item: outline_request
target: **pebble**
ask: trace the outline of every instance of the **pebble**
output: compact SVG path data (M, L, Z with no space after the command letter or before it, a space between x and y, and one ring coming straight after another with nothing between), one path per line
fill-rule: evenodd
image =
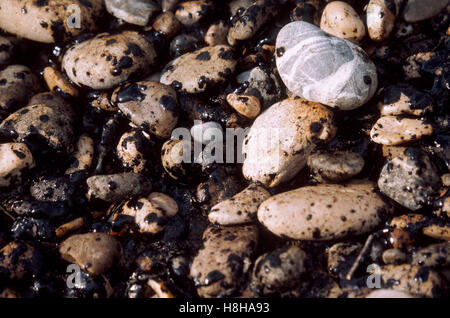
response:
M232 197L217 204L212 207L208 216L208 218L211 223L223 225L231 225L248 223L254 221L256 218L257 211L260 204L270 197L270 193L260 185L251 185Z
M236 14L241 15L245 10L246 9L251 6L254 2L253 0L233 0L228 2L228 6L230 10L232 16L235 16Z
M291 15L291 21L303 21L320 26L320 15L321 11L319 7L320 3L320 0L308 0L300 2L296 0L296 7L292 10Z
M202 145L207 145L213 141L218 142L213 139L219 134L223 134L222 126L219 123L212 121L208 122L202 122L193 125L190 131L193 139L196 142L204 144Z
M153 29L162 33L169 38L173 37L177 34L181 27L180 23L173 13L169 11L170 12L164 12L157 16L153 23Z
M411 259L411 265L416 265L424 267L444 267L450 265L450 245L447 241L442 243L432 244L428 246L419 249L413 252Z
M229 30L229 28L227 24L223 21L219 21L210 25L210 26L206 32L204 39L205 43L206 43L210 46L221 45L226 45L228 44L227 39L227 34Z
M370 138L376 143L387 145L398 145L406 142L418 140L425 136L433 135L433 129L432 125L423 120L396 116L384 116L379 118L370 131Z
M406 22L412 23L428 19L438 14L442 10L449 4L449 0L409 0L406 4L403 10L403 17Z
M76 231L83 227L85 223L84 218L80 217L73 220L63 224L56 228L55 233L58 238L61 238L67 236L67 235Z
M70 104L62 97L56 93L54 92L42 92L44 93L39 93L31 97L31 98L26 106L30 106L39 104L43 104L54 108L61 108L67 111L71 114L73 114L73 112L69 110L71 109Z
M4 288L0 293L0 299L4 299L3 298L7 299L22 298L20 294L17 292L8 288Z
M5 36L0 35L0 66L2 65L6 65L12 61L14 57L16 49L16 43L15 38L11 37Z
M375 94L378 84L376 67L361 48L351 42L328 35L312 24L302 21L296 21L285 25L278 34L276 42L276 64L280 75L284 83L290 91L308 100L344 110L350 110L362 106ZM320 46L320 50L314 49Z
M128 118L136 125L143 125L153 134L161 138L169 138L177 123L178 117L178 101L176 92L169 86L151 81L144 81L135 83L129 83L115 90L111 99Z
M414 238L408 231L396 228L389 233L388 240L391 245L394 249L407 249L412 246L415 242Z
M87 1L81 0L38 1L34 0L23 0L21 1L9 1L0 7L0 28L17 36L39 42L48 43L52 43L56 42L61 43L75 37L84 32L93 31L97 28L96 23L97 18L102 14L103 8L103 1L99 0L91 0ZM75 5L79 11L80 15L79 27L75 23L76 28L68 23L70 17L74 14L74 10L69 8L70 5Z
M378 180L378 185L381 191L386 195L403 206L408 208L414 211L433 201L439 190L440 186L440 178L435 167L426 154L415 148L409 148L400 156L396 157L392 160L388 160L383 167Z
M200 39L190 34L179 34L172 39L169 50L171 56L175 58L179 57L184 54L187 53L197 50L197 49L200 45Z
M87 197L90 199L98 199L109 202L113 202L122 200L132 196L148 193L151 189L151 184L149 180L142 175L131 173L117 173L119 174L103 175L96 175L87 179L88 190Z
M295 246L278 249L260 256L258 258L255 262L252 275L252 280L253 288L258 294L267 295L286 290L293 287L300 282L301 276L305 271L305 263L308 255L300 248Z
M23 106L39 87L37 79L30 69L28 67L21 65L11 65L0 71L0 110L4 110L9 111L15 108Z
M319 142L328 142L335 136L336 130L333 118L333 112L328 108L320 104L311 102L300 98L294 99L290 98L273 105L263 113L257 117L245 138L242 151L245 157L243 165L243 173L246 179L256 182L261 182L264 186L272 187L292 179L306 164L307 157Z
M189 27L194 25L200 21L204 17L205 17L208 12L212 7L212 3L208 1L204 0L200 0L196 1L186 1L179 4L177 10L176 8L175 14L176 18L185 26Z
M409 293L414 295L430 297L437 297L442 289L444 282L438 273L428 268L406 264L400 265L385 265L380 267L377 274L380 275L382 286L386 286L394 290Z
M62 58L62 67L65 72L71 81L80 86L87 86L94 89L107 89L112 88L124 82L133 76L142 75L146 75L150 69L156 56L156 53L152 45L141 35L137 32L133 31L124 31L120 33L111 35L107 33L100 34L91 39L76 44L69 48Z
M70 200L74 190L69 179L67 177L51 176L43 176L31 182L30 191L30 195L35 199L41 202L55 202L68 201Z
M208 180L199 184L197 188L196 194L197 202L205 206L209 210L213 206L220 202L230 198L234 195L242 190L240 179L234 174L227 172L225 168L218 168L211 172L208 177Z
M320 182L324 183L331 182L340 182L351 178L361 172L365 163L364 159L358 153L347 151L320 151L308 157L307 164L314 178Z
M161 5L163 12L173 11L176 7L179 2L181 2L181 0L162 0L161 3Z
M363 22L352 6L345 2L341 1L332 1L326 5L323 11L320 22L320 28L325 32L339 38L348 40L358 44L364 36L366 32L364 23Z
M393 249L388 249L384 251L382 255L382 259L385 264L402 264L406 262L406 255L401 249L395 248L391 248Z
M0 251L0 278L5 279L16 279L21 280L40 273L44 265L43 261L44 261L42 254L32 246L30 244L20 241L12 241L3 247Z
M409 214L405 214L398 216L395 217L389 222L389 226L395 229L396 228L403 230L420 229L422 228L424 224L428 221L428 218L420 214L411 213Z
M258 98L254 96L250 95L244 95L233 93L227 95L226 99L229 105L235 109L238 113L247 118L253 119L257 117L261 110L261 104Z
M25 170L34 168L35 164L32 153L31 153L26 144L20 143L5 143L0 145L0 187L8 187L13 184L21 182L22 175Z
M132 169L134 173L139 173L143 171L147 162L144 153L147 140L143 133L141 129L132 129L122 135L118 143L116 150L118 156L122 163L124 167L128 169Z
M385 116L398 115L406 115L423 116L433 111L433 104L432 97L427 93L420 91L409 85L393 85L385 88L383 93L383 97L378 105L381 115Z
M81 135L77 142L75 152L71 154L70 164L69 168L64 173L68 175L75 173L79 171L85 171L85 172L89 171L93 161L95 148L93 139L90 137L85 135Z
M162 164L165 170L172 178L176 180L185 176L186 176L187 168L188 161L185 159L191 160L191 151L189 151L192 147L191 142L185 141L184 140L170 139L163 144L161 152L161 158ZM189 153L185 155L185 151Z
M65 94L74 97L78 96L78 90L70 84L70 82L64 77L62 73L58 71L55 67L50 66L43 69L43 76L46 83L50 90L55 92Z
M229 46L223 45L218 45L200 49L196 51L182 55L168 64L164 69L160 81L162 84L171 85L182 91L189 93L197 93L204 92L216 85L223 83L233 73L236 66L236 62L233 51Z
M117 232L122 231L121 226L124 222L124 217L131 217L139 232L147 234L156 234L162 231L170 218L174 216L178 213L178 206L174 199L164 193L153 192L147 197L132 199L124 203L121 213L115 216L112 226L112 231Z
M109 94L105 92L101 92L101 93L96 94L94 98L90 103L91 106L97 108L107 111L112 112L116 112L119 108L111 103Z
M113 15L117 18L129 23L141 26L146 26L151 18L161 9L158 4L151 0L105 0L105 4L107 11Z
M366 294L365 298L381 298L385 299L404 298L417 298L406 292L393 290L389 289L377 289L372 291L367 295Z
M121 245L116 239L104 233L87 233L81 234L73 235L60 244L59 250L62 258L68 262L75 263L83 270L93 275L100 275L104 273L114 265L115 261L119 259L121 255Z
M450 226L448 225L441 226L439 225L434 224L424 227L422 230L424 235L435 239L449 241L450 239Z
M208 298L215 297L224 297L232 294L245 282L246 276L250 269L252 263L251 258L255 252L258 236L258 231L256 226L234 226L221 228L210 227L206 229L203 235L203 246L193 260L190 271L190 275L194 280L199 296Z
M362 248L361 243L355 243L342 242L332 245L328 250L328 258L327 263L328 267L328 271L331 276L342 279L346 279L346 276L350 270L352 266L359 254Z
M394 28L396 18L400 10L400 1L396 0L370 0L367 7L366 14L366 21L367 25L368 33L371 39L375 41L382 41L388 39L391 33Z
M70 107L66 107L62 105L58 107L53 107L41 104L24 107L13 113L4 120L0 125L0 130L9 135L13 135L17 141L22 142L29 138L38 136L42 138L50 148L56 151L70 153L73 147L72 143L74 135L74 130L73 126L74 122L73 113Z
M276 235L301 240L321 240L338 239L350 235L364 234L376 228L391 211L391 206L382 200L380 196L374 192L374 185L368 182L363 182L359 184L342 185L334 184L322 184L315 186L307 186L272 196L261 204L258 210L258 220L270 231Z

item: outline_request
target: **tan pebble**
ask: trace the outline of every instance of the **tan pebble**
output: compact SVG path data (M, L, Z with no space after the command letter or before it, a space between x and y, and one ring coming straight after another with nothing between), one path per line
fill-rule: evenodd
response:
M450 187L450 173L448 173L441 176L441 178L442 184L447 187Z
M99 108L106 111L116 112L119 108L117 106L112 104L109 97L109 94L105 92L102 92L98 94L98 95L95 99L90 102L90 105L93 107Z
M175 297L164 282L159 280L149 279L147 283L149 287L153 290L155 294L152 298L175 298Z
M176 18L185 26L191 26L195 24L201 20L207 13L212 6L212 4L208 1L202 0L197 1L186 1L179 4L177 9L175 13Z
M140 129L133 129L125 133L120 138L116 148L117 154L123 165L127 168L132 168L134 173L138 173L142 172L147 162L143 152L144 150L146 138L143 133Z
M62 73L57 70L53 67L49 66L44 69L43 74L44 79L47 85L51 91L60 92L74 97L78 96L78 90L71 85L69 81L65 78Z
M94 152L95 150L94 146L94 142L92 138L83 134L79 139L77 143L76 151L72 155L72 160L74 164L66 170L65 174L70 174L74 173L78 171L88 171L91 167L94 156Z
M367 23L368 33L371 39L377 41L381 41L387 39L390 35L394 27L396 17L400 9L397 5L398 0L393 1L391 0L370 0L367 9L366 19ZM390 11L393 9L395 11Z
M392 248L394 249L388 249L384 251L382 255L382 259L385 264L401 264L406 262L406 255L402 250L397 248Z
M20 182L21 178L22 172L27 169L31 169L35 167L35 163L32 154L26 144L22 143L6 143L4 144L0 144L0 187L7 187L16 182Z
M388 289L376 289L378 290L371 291L365 298L392 298L417 298L406 292L399 291Z
M392 159L399 156L404 154L404 151L408 148L406 147L400 146L396 146L382 145L382 151L383 157L390 159Z
M422 230L424 235L434 238L434 239L450 241L450 226L446 225L441 226L439 225L431 225L424 227Z
M226 97L228 104L234 108L238 113L248 118L252 119L258 116L260 112L261 108L261 104L258 98L254 96L250 95L241 95L233 93L229 93Z
M410 213L412 214L406 214L395 217L389 222L389 224L392 228L396 228L402 230L407 230L411 228L415 228L420 227L421 223L423 223L423 224L428 221L428 218L420 214L414 214Z
M166 36L170 38L176 35L180 29L181 25L177 18L175 16L172 12L168 11L168 12L161 13L155 20L153 23L153 29L162 33L166 35Z
M413 245L414 243L414 238L410 235L408 231L395 228L390 234L389 239L389 241L394 249L405 249Z
M370 135L372 140L377 143L387 145L396 145L411 141L418 140L425 136L433 134L433 128L431 124L428 124L424 121L419 119L401 118L394 116L384 116L377 120L370 133Z
M17 292L8 288L4 288L0 293L0 299L6 299L21 298L20 294Z
M81 217L79 217L58 227L56 230L56 236L60 238L65 236L81 228L84 224L84 219Z
M450 263L450 242L444 242L442 243L432 244L425 247L420 248L413 252L411 260L411 265L417 265L425 267L447 267Z
M383 94L383 98L378 105L381 115L385 116L392 115L399 115L408 114L418 116L422 116L432 111L433 109L433 104L431 96L424 92L417 90L413 86L398 85L394 86L385 87Z
M229 28L227 24L224 23L226 22L221 21L220 22L212 24L208 29L205 35L204 40L207 44L211 46L223 44L228 44L227 40L227 36Z

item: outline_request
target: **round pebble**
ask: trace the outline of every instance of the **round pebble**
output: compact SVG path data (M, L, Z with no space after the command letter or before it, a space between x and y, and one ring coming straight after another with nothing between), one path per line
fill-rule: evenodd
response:
M7 187L14 183L18 183L22 180L21 176L26 169L31 169L35 167L35 163L32 154L26 144L20 143L5 143L0 145L0 187Z
M406 142L418 140L425 136L433 135L433 129L432 125L427 123L423 120L396 116L384 116L379 118L370 131L370 135L372 140L377 143L387 145L398 145Z

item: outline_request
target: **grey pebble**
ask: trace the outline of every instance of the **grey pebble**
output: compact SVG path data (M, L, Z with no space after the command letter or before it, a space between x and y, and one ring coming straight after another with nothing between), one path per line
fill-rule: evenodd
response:
M403 18L408 22L416 22L431 18L436 15L442 10L449 4L449 0L408 0L403 10Z
M107 11L113 15L117 18L121 19L129 23L141 26L146 26L151 18L161 9L157 3L151 0L105 0L105 4Z

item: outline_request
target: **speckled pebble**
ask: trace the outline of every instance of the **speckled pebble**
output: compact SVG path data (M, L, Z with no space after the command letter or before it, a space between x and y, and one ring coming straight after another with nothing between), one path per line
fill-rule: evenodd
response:
M252 119L258 116L261 110L261 104L258 98L254 96L250 95L244 95L233 93L227 95L226 99L229 105L235 109L238 113L245 117Z
M439 240L449 241L450 239L450 225L443 225L434 224L427 226L422 229L423 234L429 237Z
M169 11L170 12L166 12L162 13L156 17L153 23L153 29L162 33L168 37L169 39L177 34L181 27L180 23L173 13Z
M95 148L93 139L90 137L85 135L81 135L76 144L76 149L71 155L69 168L66 170L65 174L70 174L75 173L79 171L83 171L88 172L92 164L94 158Z
M12 241L3 247L0 251L0 278L5 279L16 279L20 280L26 278L36 275L43 269L44 263L43 264L44 259L41 253L28 243L17 241Z
M444 242L442 243L432 244L428 246L420 248L412 253L411 264L420 266L425 267L444 267L450 265L450 246L449 242Z
M220 45L224 45L228 44L227 39L227 35L229 28L227 24L223 21L221 21L211 24L211 25L206 32L204 39L205 43L206 43L210 46Z
M433 104L432 97L427 93L420 91L409 85L393 85L385 88L383 92L383 97L378 105L381 115L385 116L392 115L409 115L422 116L432 112L433 108Z
M425 136L433 135L433 128L431 124L423 120L396 116L384 116L379 118L370 131L370 136L373 141L380 144L389 145L398 145L406 142L418 140Z
M369 35L372 40L377 41L381 41L385 40L389 37L391 33L394 28L396 18L400 10L399 1L397 0L370 0L367 7L366 20Z
M118 144L116 148L117 154L119 158L122 162L123 166L129 169L132 169L134 173L138 173L142 172L145 167L147 160L144 154L147 139L141 129L132 129L121 136L119 140Z
M11 65L0 71L0 109L6 110L8 111L18 107L22 107L27 101L39 88L37 78L28 67L21 65Z
M0 144L0 187L7 187L14 183L20 182L23 171L34 168L35 164L32 154L26 145L22 143L7 143L3 144Z
M61 94L65 94L69 96L74 97L78 96L78 90L74 87L71 84L66 78L64 78L63 74L54 67L48 66L43 71L43 76L46 83L50 90Z
M406 254L400 249L396 248L391 248L393 249L388 249L384 251L382 255L382 259L385 264L402 264L406 262L406 258L407 258Z
M178 6L175 12L176 17L183 25L187 26L191 26L197 23L204 17L205 17L208 12L212 6L212 2L205 0L197 0L193 1L189 1L181 2Z
M328 260L327 264L328 266L328 271L331 276L340 278L345 279L351 267L358 256L362 248L361 243L355 243L342 242L332 245L328 250Z

